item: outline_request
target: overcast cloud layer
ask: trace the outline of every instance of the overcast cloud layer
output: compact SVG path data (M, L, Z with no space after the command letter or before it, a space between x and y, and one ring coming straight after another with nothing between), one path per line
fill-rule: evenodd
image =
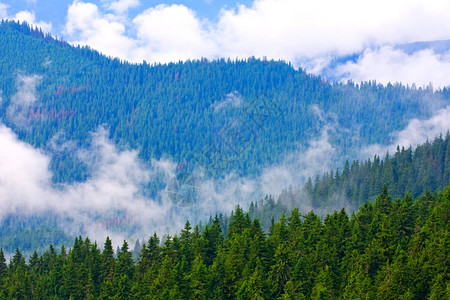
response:
M380 83L394 82L415 83L420 86L433 82L435 88L450 85L450 52L438 55L431 49L408 54L401 50L393 50L393 46L406 43L450 39L450 2L445 0L426 0L371 1L349 0L338 1L328 0L309 1L303 0L255 0L251 6L239 5L222 9L214 21L199 17L193 9L181 4L161 4L150 7L143 1L135 0L101 1L102 5L76 0L68 4L66 23L57 33L74 44L88 45L108 55L135 62L166 62L190 59L230 57L246 58L252 56L286 60L320 75L333 58L357 54L357 59L334 68L328 76L334 79L359 81L376 79ZM12 8L0 3L0 17L23 20L41 27L46 31L52 31L51 20L37 21L33 11L21 11L13 15L7 14ZM131 15L129 10L138 11Z

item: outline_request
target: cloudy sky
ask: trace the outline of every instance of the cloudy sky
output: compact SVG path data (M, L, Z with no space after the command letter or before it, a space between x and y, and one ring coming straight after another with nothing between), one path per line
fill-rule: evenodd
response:
M0 18L25 20L74 44L88 45L108 55L135 62L164 62L202 58L246 58L252 56L285 60L333 80L376 80L382 83L393 82L416 83L419 87L431 83L436 87L450 86L450 0L382 0L376 1L354 0L257 0L253 1L213 0L148 1L142 0L52 0L0 0Z

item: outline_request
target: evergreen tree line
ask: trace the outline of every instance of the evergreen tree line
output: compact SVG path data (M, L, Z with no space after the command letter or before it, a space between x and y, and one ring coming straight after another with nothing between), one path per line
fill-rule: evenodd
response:
M428 190L433 191L442 189L450 183L450 133L448 132L443 136L437 137L433 140L417 146L414 150L410 147L406 149L397 147L397 151L392 156L387 153L383 160L377 155L361 164L357 159L350 164L346 161L343 170L336 169L321 175L317 175L314 180L310 178L303 187L289 188L284 189L277 200L270 196L250 205L249 213L252 218L259 218L265 230L269 227L272 217L279 218L282 212L287 213L295 207L314 209L321 217L332 208L338 209L344 206L348 211L356 210L367 201L373 201L382 191L382 187L385 183L393 198L401 197L409 192L415 198Z
M277 199L272 196L268 196L258 201L252 202L249 208L250 219L258 218L265 233L269 229L273 218L278 220L282 213L287 214L295 207L299 208L301 213L306 213L312 208L320 217L324 217L326 212L345 207L349 213L367 201L373 202L382 190L382 185L386 184L393 198L400 197L408 192L415 198L428 190L435 191L444 188L450 181L450 134L436 137L432 142L427 142L412 149L399 148L393 156L387 155L382 159L376 156L371 160L361 163L355 160L352 164L346 163L342 171L337 170L317 176L315 180L310 180L301 188L286 188ZM0 245L6 252L11 253L18 247L26 254L31 254L35 249L39 253L43 253L48 245L52 244L59 247L63 245L72 245L74 237L68 235L59 225L64 220L54 215L46 214L41 216L9 215L2 218L0 229ZM219 214L221 228L226 233L229 219L227 215ZM210 219L209 224L214 221Z
M226 299L448 299L450 295L450 223L450 185L442 192L426 192L414 200L410 193L393 201L385 186L373 204L369 201L350 215L343 209L328 215L322 220L312 211L303 216L294 208L287 218L283 213L277 222L273 222L266 235L257 219L252 220L238 205L230 218L226 235L222 231L219 218L215 217L209 226L192 228L188 221L179 235L165 237L163 242L155 233L144 243L138 259L134 261L127 242L114 254L111 239L106 239L102 250L88 239L76 238L73 247L69 250L62 246L58 254L52 245L41 257L36 252L27 262L18 249L7 265L1 249L0 253L0 299Z
M445 136L436 137L432 143L428 141L421 145L417 146L415 150L397 147L397 152L391 157L388 152L383 160L378 156L361 164L356 159L350 166L347 160L341 173L337 168L335 172L325 173L320 179L317 175L313 184L310 179L305 186L306 195L312 198L313 208L327 207L333 199L333 195L342 195L354 208L362 205L367 199L372 200L381 192L380 188L382 184L386 184L392 196L397 197L401 196L408 192L412 193L413 197L416 197L428 189L433 191L446 186L450 181L450 135L448 131Z

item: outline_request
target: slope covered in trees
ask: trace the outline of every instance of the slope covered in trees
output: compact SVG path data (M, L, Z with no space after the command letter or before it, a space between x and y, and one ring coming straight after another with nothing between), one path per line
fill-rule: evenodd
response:
M417 146L413 151L411 147L407 149L398 147L393 157L388 154L382 159L377 156L361 164L355 160L351 165L346 162L342 171L337 171L324 174L321 178L317 176L314 182L308 181L305 186L305 192L312 200L314 208L327 207L336 195L345 198L354 208L362 205L367 199L372 200L380 193L380 189L383 184L387 185L393 197L399 197L410 191L415 198L428 189L434 191L447 185L450 181L450 135L448 131L445 136L436 137L433 141Z
M24 254L30 254L35 250L42 254L51 243L55 246L68 245L72 245L73 241L73 237L66 232L60 227L61 218L49 213L38 216L33 216L22 214L18 214L3 216L0 222L0 247L7 253L14 253L15 249L18 248L22 249Z
M103 56L91 49L71 46L24 24L2 21L0 28L0 88L3 100L0 104L0 118L24 140L49 151L52 138L62 133L80 147L88 142L90 133L102 125L107 126L111 138L119 145L138 149L144 161L168 157L177 163L187 163L191 168L196 156L201 155L207 147L212 146L220 152L232 156L225 171L236 170L244 174L255 174L263 167L279 161L285 154L306 148L310 140L317 137L325 126L333 125L336 129L330 141L337 150L337 157L352 158L359 146L375 143L389 143L389 133L403 128L411 118L427 118L438 108L450 104L450 92L446 89L434 93L431 87L417 89L398 84L383 86L370 81L361 85L330 83L281 61L263 61L252 58L244 60L188 61L162 65L132 64ZM55 182L82 180L89 176L89 169L69 153L57 150L51 163ZM245 129L246 139L251 139L251 146L230 150L226 130L233 121L245 122L236 124ZM35 86L35 101L20 102L23 91L32 92ZM257 120L247 117L251 113L265 118Z
M269 195L263 199L254 199L249 208L249 214L252 220L258 218L265 232L270 228L272 219L278 220L282 213L287 214L294 208L299 208L301 213L305 213L312 209L321 217L334 209L339 210L344 206L349 212L357 209L367 201L372 202L382 191L383 184L387 186L393 198L400 197L409 192L416 197L428 191L435 191L442 190L450 181L450 135L448 132L445 136L441 136L432 141L418 146L414 149L400 149L392 156L388 155L382 159L376 156L371 160L361 163L354 161L350 164L346 162L342 171L336 170L316 177L314 181L310 179L303 187L287 188L279 195ZM8 253L13 253L17 246L28 254L34 250L41 254L50 242L56 246L65 245L71 245L73 239L59 225L61 218L56 215L47 214L41 216L11 215L2 219L0 229L0 246ZM221 227L225 233L228 227L228 218L226 213L219 215ZM208 224L213 224L211 219Z
M267 235L263 232L258 220L253 221L238 206L231 217L226 236L223 236L217 216L209 227L192 229L188 222L179 235L166 237L162 243L156 234L148 238L135 264L126 240L117 253L113 252L111 240L107 238L102 250L88 239L76 238L72 249L68 251L63 247L58 254L52 245L41 257L35 253L27 262L18 249L7 266L2 250L0 254L0 297L22 299L87 299L262 299L447 299L450 295L450 256L449 252L450 232L450 185L441 193L425 193L413 201L411 193L392 201L385 186L373 204L369 202L360 207L359 211L350 216L343 210L328 215L322 220L312 212L302 216L295 208L287 219L283 214L278 222L272 225Z
M413 149L397 148L396 153L391 156L387 153L383 159L377 156L362 163L356 160L351 163L346 162L342 170L337 169L326 173L321 176L317 175L314 180L309 179L303 187L291 188L286 188L277 199L268 196L260 201L251 204L249 213L252 218L259 218L265 229L269 228L272 217L279 218L282 212L286 213L296 206L304 209L302 210L314 209L318 214L323 215L332 208L339 209L344 207L348 210L355 210L369 200L373 202L382 190L382 186L386 184L393 198L399 197L410 192L414 198L427 191L434 191L442 189L450 183L450 136L448 132L444 136L437 137L431 142L427 142Z

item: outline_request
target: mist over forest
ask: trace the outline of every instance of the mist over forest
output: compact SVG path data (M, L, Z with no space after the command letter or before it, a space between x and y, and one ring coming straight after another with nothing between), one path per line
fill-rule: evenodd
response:
M73 45L25 22L1 20L0 34L0 298L114 298L191 299L320 299L381 298L387 293L407 299L441 299L449 294L448 256L450 160L450 91L448 87L371 81L355 82L343 77L338 80L311 73L297 63L268 57L187 59L171 62L137 63L105 55L88 46ZM417 280L423 271L423 283Z

